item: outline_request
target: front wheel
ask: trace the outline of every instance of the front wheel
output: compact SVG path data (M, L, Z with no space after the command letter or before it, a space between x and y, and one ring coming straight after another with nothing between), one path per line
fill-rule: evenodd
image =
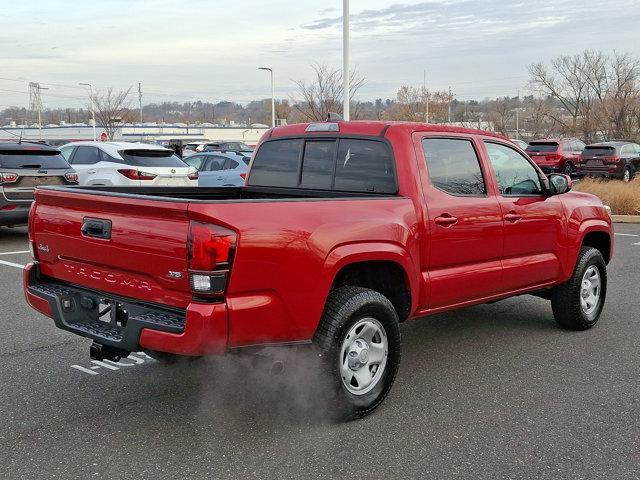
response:
M401 345L398 316L391 302L383 295L373 290L357 287L342 287L332 292L327 301L322 319L314 337L314 342L321 351L325 369L330 376L338 417L342 419L352 419L366 416L380 405L392 387L399 366Z
M594 326L599 319L605 302L607 283L607 274L605 261L600 251L591 247L582 247L572 276L567 282L554 288L551 297L553 314L558 324L564 328L575 330L586 330Z

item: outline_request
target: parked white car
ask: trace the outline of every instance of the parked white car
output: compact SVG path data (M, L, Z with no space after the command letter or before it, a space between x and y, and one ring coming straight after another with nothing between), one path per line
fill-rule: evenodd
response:
M196 169L187 165L169 149L156 145L150 144L119 142L99 142L88 141L66 144L60 148L63 155L78 174L80 185L135 186L198 186L198 173Z

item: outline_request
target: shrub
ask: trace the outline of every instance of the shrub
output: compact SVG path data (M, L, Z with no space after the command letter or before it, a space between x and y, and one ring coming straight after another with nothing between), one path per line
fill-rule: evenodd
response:
M627 183L618 180L596 179L586 178L574 185L574 190L593 194L597 196L602 200L604 204L610 206L613 214L624 215L640 215L640 178L637 178L631 182Z

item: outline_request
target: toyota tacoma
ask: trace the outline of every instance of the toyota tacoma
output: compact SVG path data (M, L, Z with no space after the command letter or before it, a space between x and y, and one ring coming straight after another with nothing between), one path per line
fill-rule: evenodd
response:
M613 255L612 226L607 209L596 196L571 191L571 178L556 173L547 177L523 151L501 136L481 131L421 123L339 122L288 125L267 131L253 155L245 186L232 188L38 187L29 222L29 239L34 259L24 270L24 289L29 305L53 320L58 328L92 339L91 356L115 361L133 351L144 351L161 360L221 354L255 346L311 344L321 359L322 368L331 378L336 411L353 418L367 415L382 402L394 382L401 355L400 323L424 316L529 293L549 300L557 323L567 330L584 330L596 325L604 306L607 283L606 266Z

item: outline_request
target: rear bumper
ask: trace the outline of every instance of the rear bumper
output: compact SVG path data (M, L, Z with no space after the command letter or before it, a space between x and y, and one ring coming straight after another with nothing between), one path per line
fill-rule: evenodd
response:
M36 310L53 319L58 328L93 340L104 345L128 351L153 350L190 356L225 353L227 347L228 327L226 304L191 303L182 311L139 302L110 294L87 289L40 276L36 264L31 263L25 267L23 280L26 299L29 305ZM120 313L107 321L98 319L98 311L108 303Z
M24 202L17 202L13 203L9 201L4 201L3 198L0 202L0 208L9 205L17 205L13 210L0 210L0 226L17 225L25 225L28 223L28 219L31 202L26 203Z
M577 168L577 174L584 176L594 176L613 177L622 178L624 174L624 166L621 162L620 165L613 165L591 166L591 167L578 164Z

